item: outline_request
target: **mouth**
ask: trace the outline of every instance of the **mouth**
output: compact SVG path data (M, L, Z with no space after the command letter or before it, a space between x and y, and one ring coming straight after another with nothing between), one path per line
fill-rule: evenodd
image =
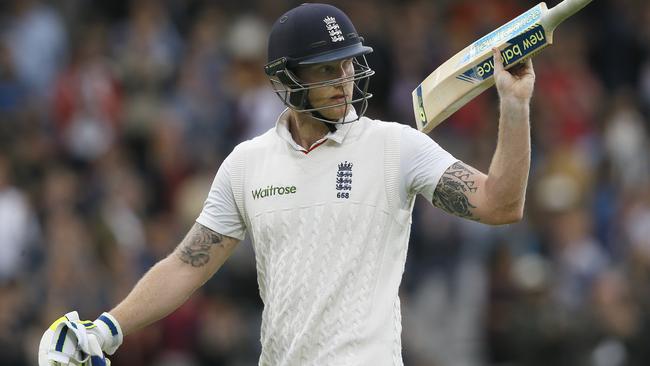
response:
M347 99L345 94L338 94L331 97L330 98L333 102L337 104L341 103L345 103Z

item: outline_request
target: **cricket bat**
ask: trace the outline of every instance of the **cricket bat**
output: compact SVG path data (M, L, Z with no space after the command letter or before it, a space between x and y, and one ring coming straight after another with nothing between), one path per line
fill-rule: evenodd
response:
M553 32L560 23L587 5L593 0L565 0L549 10L544 1L471 44L445 62L430 74L412 93L415 116L418 130L428 133L453 113L494 84L494 62L491 49L495 47L501 50L506 69L534 55L553 42Z

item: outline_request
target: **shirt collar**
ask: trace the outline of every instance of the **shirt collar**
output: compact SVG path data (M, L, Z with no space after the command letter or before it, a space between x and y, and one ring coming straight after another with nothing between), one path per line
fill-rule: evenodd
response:
M293 140L289 128L289 117L290 113L287 107L280 115L276 123L276 132L281 138L289 143L296 150L304 151L305 149ZM329 139L340 144L342 143L355 122L349 122L351 123L334 124L336 129L332 132L328 132L325 136L314 143L310 148L322 143L324 140ZM352 108L348 113L345 118L346 121L356 120L358 118L355 110Z

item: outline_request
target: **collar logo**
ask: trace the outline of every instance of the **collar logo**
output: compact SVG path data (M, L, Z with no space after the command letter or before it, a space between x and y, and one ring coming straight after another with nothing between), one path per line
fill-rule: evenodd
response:
M353 163L345 161L338 165L338 170L336 176L336 182L337 198L349 199L352 187L352 171Z
M334 42L344 41L345 39L339 26L335 18L331 16L328 16L323 19L323 21L326 25L326 29L331 37L331 41Z

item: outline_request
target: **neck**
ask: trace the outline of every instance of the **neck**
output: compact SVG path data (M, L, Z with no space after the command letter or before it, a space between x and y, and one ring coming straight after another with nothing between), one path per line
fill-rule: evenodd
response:
M314 119L309 113L299 113L291 110L289 121L289 129L294 140L297 143L302 147L307 150L317 141L325 136L329 131L328 127L326 126L324 122Z

